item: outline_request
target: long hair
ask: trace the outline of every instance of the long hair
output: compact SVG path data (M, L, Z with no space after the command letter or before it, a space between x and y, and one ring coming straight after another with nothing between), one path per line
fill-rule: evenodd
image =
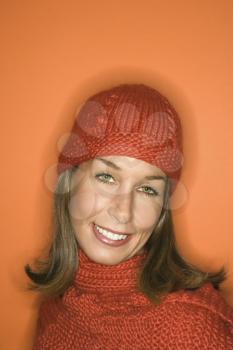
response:
M145 246L147 252L145 260L138 279L138 287L152 302L159 303L160 297L176 290L185 289L194 289L198 288L206 282L211 282L217 290L220 283L224 281L226 277L226 273L223 267L217 273L210 273L201 271L196 267L185 261L177 251L172 220L172 214L168 205L168 201L170 184L167 179L164 195L164 202L158 222ZM72 176L77 167L73 167L61 173L57 180L54 194L54 198L52 212L52 239L48 254L45 259L37 258L34 263L35 266L33 270L28 264L23 268L30 279L27 289L41 292L44 296L53 297L61 296L72 283L75 274L78 267L78 244L75 236L75 232L71 222L69 210L69 205L73 190L71 184Z

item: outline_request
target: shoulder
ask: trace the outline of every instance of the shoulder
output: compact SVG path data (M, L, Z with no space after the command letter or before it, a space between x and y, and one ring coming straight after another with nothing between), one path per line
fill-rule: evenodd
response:
M159 308L161 312L159 313L164 315L163 320L166 324L165 328L169 330L169 341L179 349L183 347L183 349L233 349L233 308L229 306L216 289L210 283L206 283L201 287L195 290L183 290L174 292L162 298ZM156 312L154 312L154 318L156 318ZM157 322L157 320L153 320L152 323Z
M42 329L50 324L51 324L55 323L57 318L62 311L63 313L65 309L61 298L57 297L58 298L44 298L41 303L38 312L38 322L37 327Z
M194 290L183 290L169 294L164 300L165 303L170 303L176 305L177 308L181 308L189 309L191 313L195 312L200 311L200 313L209 314L218 318L229 325L233 330L233 308L229 305L227 303L216 289L212 285L211 283L206 283L201 287Z

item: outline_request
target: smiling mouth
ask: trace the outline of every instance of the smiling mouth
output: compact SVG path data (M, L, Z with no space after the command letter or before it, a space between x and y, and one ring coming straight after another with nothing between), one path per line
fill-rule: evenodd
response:
M119 233L115 233L116 231L115 232L108 230L104 229L101 227L97 225L95 225L96 229L102 234L106 237L110 239L115 240L126 239L128 235L126 234Z
M113 234L122 235L126 235L126 236L131 234L132 233L127 233L114 230L109 229L105 227L97 225L98 224L95 224L97 227L101 229L111 233Z
M126 234L120 233L122 232L117 233L114 231L107 230L93 223L93 228L96 238L102 242L108 245L115 246L119 246L125 244L132 236L133 235Z

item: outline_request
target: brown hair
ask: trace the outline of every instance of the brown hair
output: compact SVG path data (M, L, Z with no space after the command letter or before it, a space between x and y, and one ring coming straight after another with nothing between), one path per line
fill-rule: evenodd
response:
M223 266L217 273L210 273L201 271L196 267L184 260L177 251L173 226L171 210L168 205L170 182L167 180L164 196L164 203L157 226L144 247L147 251L147 255L138 280L138 287L152 302L159 303L159 297L173 291L183 289L194 289L198 288L206 282L211 282L217 290L220 283L224 281L226 277L226 273ZM78 166L66 170L59 175L56 185L54 196L52 215L52 228L53 226L52 241L48 254L44 259L39 258L35 260L35 268L34 270L27 264L24 268L27 275L31 281L28 285L28 289L41 292L46 296L55 297L63 294L67 288L71 285L78 265L77 252L77 242L75 236L75 232L72 226L69 210L69 205L72 194L71 178Z

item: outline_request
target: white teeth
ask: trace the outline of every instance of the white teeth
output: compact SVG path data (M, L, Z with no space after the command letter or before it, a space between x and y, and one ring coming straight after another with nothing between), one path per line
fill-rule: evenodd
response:
M119 240L126 239L127 237L127 235L123 235L115 234L103 229L96 225L95 225L98 231L102 234L108 238L112 239L113 240Z

